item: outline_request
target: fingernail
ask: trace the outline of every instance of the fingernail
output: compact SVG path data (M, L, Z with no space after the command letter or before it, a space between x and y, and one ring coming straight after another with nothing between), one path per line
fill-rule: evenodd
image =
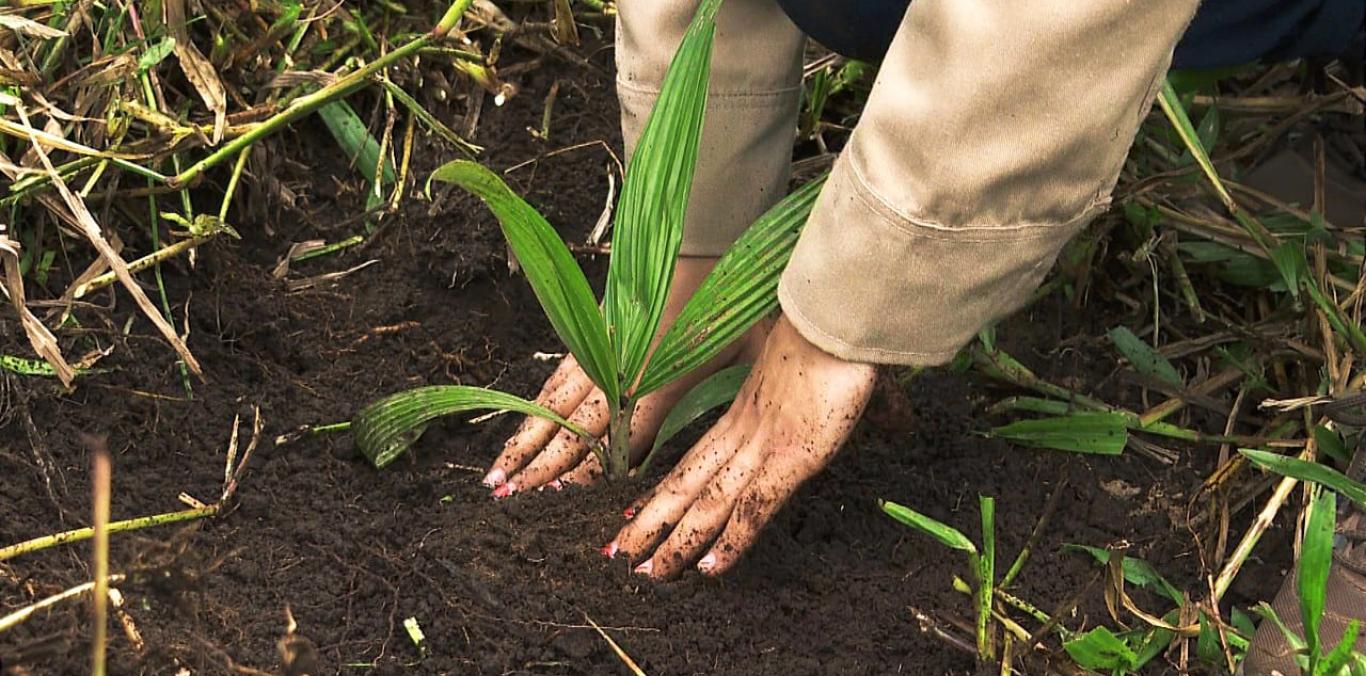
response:
M716 563L716 557L715 553L708 553L698 562L697 567L701 572L706 573L710 572Z
M648 575L652 571L653 565L652 559L648 559L637 566L634 570L635 573L644 575Z
M559 491L563 489L563 484L561 480L557 479L548 483L547 486L551 488L556 491Z
M490 471L487 474L482 480L483 485L490 488L495 488L503 484L506 479L506 474L504 470L500 468L495 468Z
M492 491L492 496L496 499L506 498L516 491L516 484L509 482L500 485Z
M607 558L612 559L618 551L618 544L614 541L600 548L600 553Z
M624 518L628 520L633 519L636 514L636 510L634 506L628 506L623 512Z

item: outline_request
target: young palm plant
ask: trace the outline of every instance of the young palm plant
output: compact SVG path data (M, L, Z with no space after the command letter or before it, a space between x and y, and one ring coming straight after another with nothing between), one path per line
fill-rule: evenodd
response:
M611 413L606 444L591 440L609 478L622 478L629 473L628 429L636 404L643 397L708 361L776 307L777 282L819 190L819 180L801 188L770 209L726 252L675 321L654 346L681 241L683 222L698 154L718 0L703 1L671 63L651 115L632 155L615 215L612 253L604 298L599 305L569 250L544 218L491 171L471 161L453 161L437 169L428 181L451 182L479 196L491 208L552 326L583 369L605 395ZM430 420L448 414L483 409L506 410L545 417L586 437L586 433L547 408L506 393L470 386L431 386L395 394L372 403L356 415L352 427L360 451L380 468L407 450ZM699 387L738 389L738 378L705 380ZM720 400L725 393L709 392L693 399Z

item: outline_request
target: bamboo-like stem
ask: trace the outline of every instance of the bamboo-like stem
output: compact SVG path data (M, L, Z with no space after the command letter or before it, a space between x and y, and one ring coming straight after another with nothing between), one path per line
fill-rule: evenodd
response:
M448 8L440 21L432 31L416 38L328 85L294 100L283 110L223 146L170 179L171 185L182 186L198 178L202 173L240 152L257 141L278 131L289 124L315 111L322 106L344 97L362 87L371 77L391 65L420 50L434 40L442 37L454 29L464 11L472 4L473 0L455 0Z
M91 670L93 676L104 676L106 665L107 618L109 582L108 578L109 540L108 524L110 513L111 468L108 454L101 441L94 450L92 475L93 483L93 537L94 579L92 611L93 615Z
M221 202L218 217L220 221L226 221L229 208L246 161L250 152L250 145L242 150L239 154Z
M107 533L112 534L213 516L220 511L220 505L207 505L207 506L174 512L152 515L108 523ZM17 556L57 546L91 539L95 529L88 527L48 535L0 548L0 562Z
M128 269L130 273L137 273L153 267L159 263L174 257L213 239L215 235L207 235L183 239L128 263ZM116 275L112 272L106 272L81 285L73 291L73 298L79 299L92 292L111 285L117 281Z
M25 621L35 613L76 597L93 590L96 584L94 580L81 584L12 612L0 618L0 634ZM122 574L108 575L105 582L108 586L122 582L126 577Z
M1270 525L1299 481L1289 476L1281 478L1267 502L1237 546L1214 582L1213 589L1213 601L1216 605L1231 585L1246 559ZM1311 448L1307 448L1299 457L1305 460L1310 454Z

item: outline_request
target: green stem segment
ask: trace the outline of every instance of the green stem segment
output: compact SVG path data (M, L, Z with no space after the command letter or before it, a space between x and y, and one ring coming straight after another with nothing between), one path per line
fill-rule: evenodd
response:
M208 517L217 514L220 508L217 504L180 511L141 517L109 523L105 530L110 534ZM23 542L0 548L0 562L17 556L65 544L89 540L94 536L94 528L87 527L39 537Z
M635 399L627 398L622 403L619 409L613 412L609 429L609 445L605 470L609 480L616 480L626 478L630 469L630 435L631 423L637 403Z

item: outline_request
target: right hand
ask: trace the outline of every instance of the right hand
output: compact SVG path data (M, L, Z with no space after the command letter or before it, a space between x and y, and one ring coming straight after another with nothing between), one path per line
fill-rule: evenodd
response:
M515 434L507 440L502 451L482 481L497 499L546 485L557 489L565 483L589 484L603 473L600 462L581 438L553 422L534 416L527 416ZM708 363L648 395L640 401L632 418L630 446L632 466L642 460L664 419L677 401L697 383L724 367L737 363L754 362L762 348L773 321L765 319ZM570 355L564 358L545 383L536 401L597 437L602 437L608 429L609 411L605 397ZM716 258L680 257L661 321L661 332L671 325L716 262Z

